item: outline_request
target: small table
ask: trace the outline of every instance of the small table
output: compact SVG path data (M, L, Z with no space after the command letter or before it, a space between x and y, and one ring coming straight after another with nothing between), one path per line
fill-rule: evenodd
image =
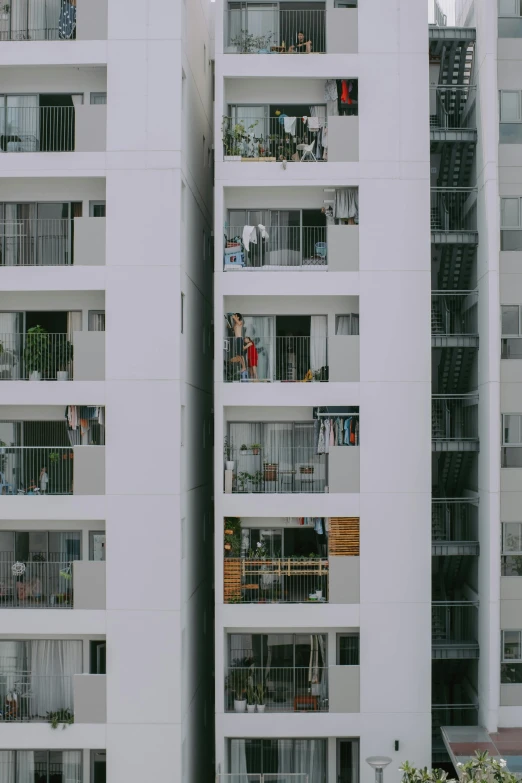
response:
M313 695L299 695L294 697L294 711L298 711L300 707L304 707L304 709L310 709L310 708L314 711L318 711L318 697Z

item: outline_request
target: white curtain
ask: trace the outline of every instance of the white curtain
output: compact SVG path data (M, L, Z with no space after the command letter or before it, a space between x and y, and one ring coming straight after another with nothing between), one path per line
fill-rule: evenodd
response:
M17 751L17 783L34 783L35 775L35 768L34 751Z
M358 197L358 188L354 187L350 187L348 188L340 188L336 189L335 194L334 217L338 219L344 219L353 218L357 224L359 218Z
M336 323L336 335L359 335L359 314L350 314L352 315L341 316L337 316Z
M272 380L274 377L274 318L271 316L244 316L244 335L249 337L253 340L258 352L258 376L259 380Z
M311 739L283 739L278 741L278 773L301 773L308 776L310 783L326 783L326 741Z
M34 716L45 717L47 712L67 709L73 712L73 687L72 676L82 672L82 642L65 640L31 640L30 645L30 672L32 697L31 702L31 709Z
M31 151L33 148L38 149L39 131L39 99L38 95L7 95L6 124L6 131L7 135L26 137L22 142L27 141L30 147L24 146L24 151Z
M246 26L248 33L261 38L259 42L262 48L269 48L273 45L279 45L279 10L277 4L272 5L265 3L247 3Z
M0 315L0 342L3 350L0 356L0 378L15 380L21 378L23 317L22 313L14 313L2 312Z
M35 245L37 229L35 204L21 204L11 203L5 205L5 256L2 264L11 266L18 265L30 265L35 263Z
M249 783L247 771L246 754L246 743L244 739L232 739L230 742L230 770L233 776L229 783Z
M0 751L0 783L15 783L15 751ZM30 783L34 783L34 780Z
M63 774L62 779L63 783L81 783L82 774L82 756L81 751L63 751L62 756Z
M327 329L327 320L326 316L311 316L310 321L310 363L312 371L317 371L326 366L327 360L327 349L326 345Z

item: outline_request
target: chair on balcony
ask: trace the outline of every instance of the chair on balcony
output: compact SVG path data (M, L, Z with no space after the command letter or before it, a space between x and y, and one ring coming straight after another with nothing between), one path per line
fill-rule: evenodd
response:
M10 494L14 494L14 489L12 484L6 482L4 473L0 471L0 494L5 495Z
M302 161L309 159L315 161L317 161L316 157L313 151L316 141L315 143L315 139L311 144L307 145L308 144L298 144L296 149L302 153L301 160Z

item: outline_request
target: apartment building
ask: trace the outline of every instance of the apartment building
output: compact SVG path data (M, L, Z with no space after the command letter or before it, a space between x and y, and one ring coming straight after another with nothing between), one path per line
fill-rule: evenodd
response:
M112 781L172 780L199 783L213 776L212 619L212 535L211 280L212 186L212 80L209 7L206 2L134 3L111 0L11 0L0 8L0 779L8 783L100 783Z
M422 767L431 763L432 728L431 677L431 479L430 436L431 398L430 313L431 285L428 6L415 0L253 3L218 0L215 5L215 268L214 273L215 555L215 649L216 771L218 783L370 783L375 773L364 759L375 754L393 758L385 777L399 781L399 763L406 758Z

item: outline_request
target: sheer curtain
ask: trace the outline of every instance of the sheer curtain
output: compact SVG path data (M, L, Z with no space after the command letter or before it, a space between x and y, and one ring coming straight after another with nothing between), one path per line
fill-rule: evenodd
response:
M39 95L7 95L6 133L9 135L20 136L30 136L29 141L36 144L35 149L38 149L39 129ZM29 150L24 147L24 152Z
M354 187L350 187L346 188L340 188L336 189L335 194L334 217L337 219L352 219L357 225L359 221L358 194L358 188Z
M247 771L246 752L246 741L243 739L232 739L230 742L230 770L233 776L229 783L249 783Z
M62 760L63 770L62 783L81 783L82 761L82 756L81 751L62 751Z
M270 316L244 316L244 323L245 325L244 334L252 339L258 351L258 378L261 380L272 380L274 377L274 317Z
M233 125L243 123L247 138L242 143L242 152L243 156L257 157L259 144L254 138L266 138L268 135L268 123L266 119L267 113L265 106L236 106L233 115ZM250 128L253 124L254 128Z
M2 312L0 315L0 340L3 349L0 355L0 378L15 380L21 378L23 317L22 313L16 313Z
M350 314L352 315L341 316L337 316L336 321L336 335L359 335L359 314Z
M8 266L23 265L31 265L36 263L35 255L36 221L36 204L18 204L12 203L5 205L5 222L4 226L5 246L3 264Z
M34 783L35 779L35 766L34 751L17 751L17 783Z
M72 675L82 673L82 642L65 640L31 640L30 645L30 673L32 697L31 702L32 715L43 717L47 712L68 709L73 713L73 688Z
M310 361L311 369L315 372L326 366L327 362L327 350L326 346L327 328L327 320L326 316L311 316L310 321Z
M15 751L0 751L0 783L15 783ZM30 782L34 783L34 779Z

